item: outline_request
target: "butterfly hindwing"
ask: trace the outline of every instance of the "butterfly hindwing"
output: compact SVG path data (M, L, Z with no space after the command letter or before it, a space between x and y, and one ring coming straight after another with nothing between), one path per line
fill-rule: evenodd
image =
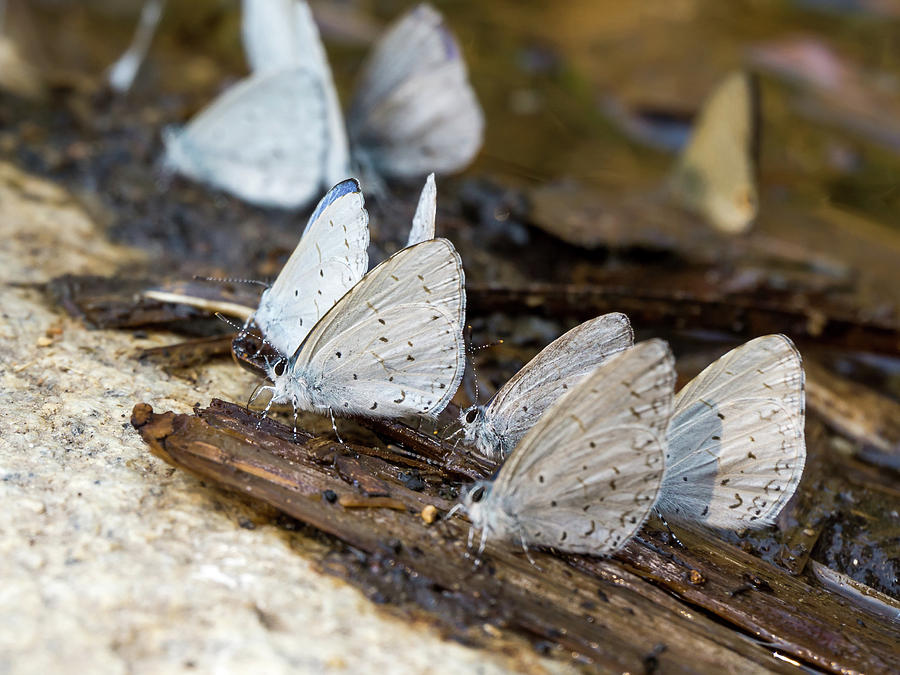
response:
M297 353L289 375L303 378L315 393L314 407L340 413L395 417L416 413L434 415L445 407L457 389L464 369L465 353L462 329L465 302L463 272L458 254L446 239L434 239L403 249L371 271L334 306L315 327Z
M770 335L757 338L731 351L710 365L678 393L668 435L667 463L660 508L670 516L701 521L713 527L732 529L770 525L797 488L805 463L804 421L805 417L804 376L799 354L791 341L783 335Z

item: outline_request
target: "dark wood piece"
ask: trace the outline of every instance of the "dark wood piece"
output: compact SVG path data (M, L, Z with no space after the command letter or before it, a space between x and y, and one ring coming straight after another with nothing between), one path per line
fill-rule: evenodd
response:
M194 415L155 414L146 403L135 406L132 422L154 453L175 466L260 500L343 541L393 569L406 568L409 577L450 603L469 626L488 623L561 646L567 653L603 668L618 671L722 672L760 668L788 672L794 668L773 653L835 672L890 672L896 665L897 627L811 582L770 565L706 533L678 528L684 550L670 543L665 530L651 523L616 557L608 560L531 551L538 567L531 566L520 550L497 541L491 542L480 560L465 545L468 528L460 517L427 526L420 515L429 504L444 512L452 503L452 483L407 488L400 474L406 469L369 448L299 433L293 442L291 430L269 419L257 429L257 417L236 405L216 401ZM758 646L725 624L762 638Z

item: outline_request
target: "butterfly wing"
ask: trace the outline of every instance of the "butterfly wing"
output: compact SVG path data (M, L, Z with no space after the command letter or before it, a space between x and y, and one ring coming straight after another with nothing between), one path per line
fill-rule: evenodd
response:
M660 508L672 516L702 521L713 527L732 529L770 525L795 491L805 464L804 420L805 416L804 375L799 354L791 341L783 335L770 335L755 339L729 352L708 367L678 393L668 435L667 461Z
M402 178L418 177L431 171L452 172L461 169L471 161L481 147L484 124L483 113L468 79L466 68L456 40L444 24L442 16L428 4L422 4L407 13L390 28L376 46L365 66L348 117L348 125L355 152L382 174Z
M166 131L165 166L193 179L224 190L256 205L292 208L305 204L319 191L323 178L321 159L329 143L321 88L316 79L301 68L246 78L228 89L180 131Z
M749 74L737 72L728 76L714 91L703 105L688 144L678 162L671 178L671 185L674 195L686 207L699 213L718 229L732 233L745 231L756 217L758 200L755 171L755 159L758 131L756 82Z
M319 83L324 100L329 142L325 148L323 175L326 184L334 184L350 175L348 142L340 104L325 50L309 6L304 0L242 0L242 39L248 63L255 73L268 73L286 69L302 68Z
M362 193L356 180L348 179L333 187L319 203L309 220L300 241L271 287L264 292L254 318L267 341L285 356L293 354L319 319L364 276L368 265L367 249L369 241L368 218Z
M436 186L433 172L427 178L419 199L410 230L407 246L433 239L435 235L436 205Z
M309 391L314 392L312 407L321 410L382 417L400 417L412 414L436 415L449 403L461 380L465 362L465 351L462 329L465 301L463 272L460 259L451 243L444 239L433 239L401 250L372 270L335 305L316 326L298 352L291 373L310 383Z
M582 323L553 341L511 378L494 396L485 411L485 425L490 427L492 436L499 439L501 455L508 454L551 404L611 356L633 346L633 333L628 317L620 313L610 313ZM498 449L490 447L488 454L494 454Z
M574 552L601 555L616 551L640 528L657 498L663 473L665 428L672 409L675 376L673 358L666 342L650 339L609 359L552 405L527 434L501 469L482 508L502 513L514 533L520 533L527 542Z

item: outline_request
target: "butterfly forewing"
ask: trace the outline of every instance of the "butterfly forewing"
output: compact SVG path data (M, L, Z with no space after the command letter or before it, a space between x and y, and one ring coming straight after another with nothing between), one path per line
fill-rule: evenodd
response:
M434 239L402 250L371 271L333 307L317 325L297 354L292 371L303 376L321 391L319 406L331 408L336 412L392 417L416 412L434 415L445 407L457 388L464 369L464 345L462 333L465 299L462 267L457 252L446 239Z
M368 265L367 247L369 242L368 217L358 183L351 178L338 184L323 198L310 218L300 241L272 286L264 293L254 319L268 342L284 355L293 354L316 323L341 297L362 278Z
M653 340L639 344L607 361L550 407L524 438L500 470L482 509L502 509L514 530L518 528L528 542L579 552L602 554L614 552L640 527L653 505L662 480L664 431L672 407L674 378L673 359L665 342Z
M799 354L789 339L781 335L771 335L755 339L731 351L712 364L678 393L668 435L667 466L660 506L667 514L693 520L698 519L714 527L733 529L770 525L797 488L805 463L804 418L804 377Z
M611 356L633 346L633 332L627 317L620 313L610 313L580 324L555 340L529 362L499 390L486 408L484 423L490 426L502 444L501 454L505 455L515 447L526 431L530 429L547 408L589 373ZM498 449L481 449L491 454Z
M305 203L320 189L322 181L321 158L330 140L326 123L326 113L320 83L302 68L249 77L227 90L207 108L196 116L183 130L167 133L165 162L168 167L194 179L224 190L255 204L289 208Z
M434 175L432 172L427 178L417 205L408 239L407 247L434 238L435 234L436 206L436 199L437 195Z

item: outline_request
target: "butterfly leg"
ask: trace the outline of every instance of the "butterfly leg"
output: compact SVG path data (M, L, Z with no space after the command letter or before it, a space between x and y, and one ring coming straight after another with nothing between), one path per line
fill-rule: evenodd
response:
M297 437L297 425L298 413L299 409L298 408L296 399L292 400L293 412L293 439L296 443Z
M260 429L263 421L265 420L273 404L274 400L274 396L270 398L270 399L263 411L262 411L258 422L256 428Z
M660 519L667 530L669 534L679 548L685 549L686 548L682 542L678 538L672 530L669 525L667 521L659 509L655 507L656 514Z
M337 439L339 443L344 444L344 443L339 434L336 424L335 418L332 411L329 407L329 413L333 430Z
M525 540L521 533L519 536L521 545L525 555L531 565L537 570L543 572L542 568L538 565L530 555L529 549Z
M478 551L478 555L481 556L485 548L487 539L487 527L482 528L482 534Z
M261 384L256 387L249 398L245 407L249 410L251 406L255 400L262 392L267 390L274 391L270 386L265 385Z

